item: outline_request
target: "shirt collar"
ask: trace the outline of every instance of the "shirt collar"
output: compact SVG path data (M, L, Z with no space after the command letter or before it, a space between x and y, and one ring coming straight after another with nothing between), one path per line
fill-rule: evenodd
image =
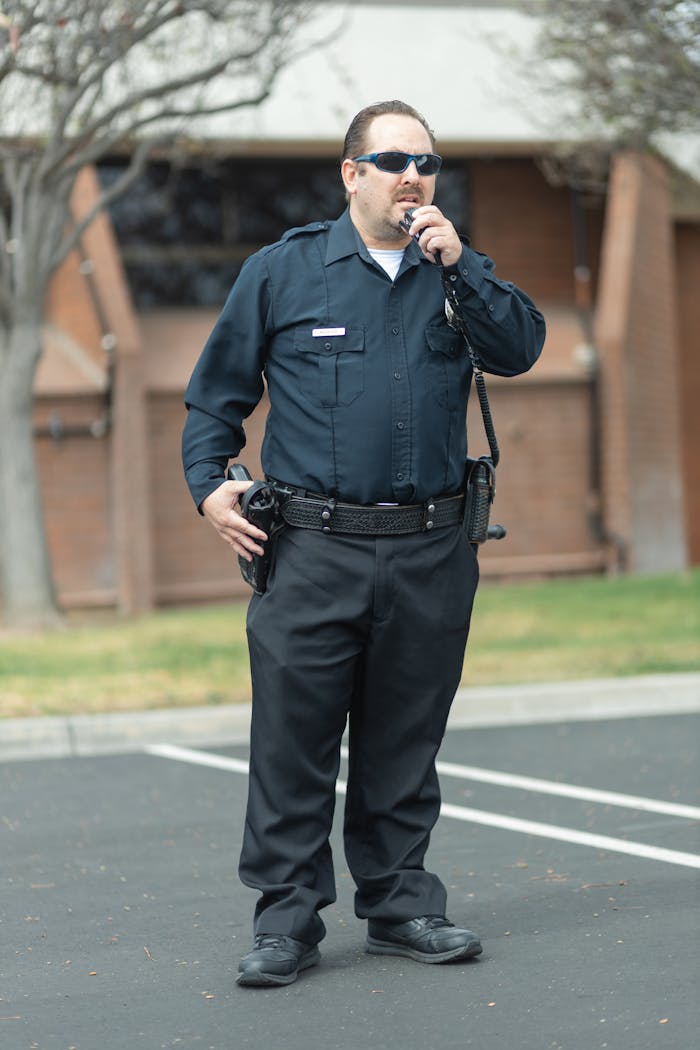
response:
M371 263L371 258L365 245L350 218L349 209L346 208L340 217L331 225L327 247L325 265L328 266L337 261L353 254L358 254L367 261ZM429 262L420 250L416 243L412 240L406 249L402 263L402 268L424 261Z

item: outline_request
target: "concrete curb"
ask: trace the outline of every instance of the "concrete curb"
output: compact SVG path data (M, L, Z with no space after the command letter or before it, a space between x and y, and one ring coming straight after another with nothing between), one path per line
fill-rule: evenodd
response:
M250 704L151 711L0 720L0 761L136 752L149 744L165 742L187 746L227 745L247 742L250 718ZM460 689L455 697L448 728L629 717L696 712L700 711L700 672L625 678Z
M699 712L700 708L700 672L607 679L596 679L459 690L452 708L449 727L478 726L616 718Z

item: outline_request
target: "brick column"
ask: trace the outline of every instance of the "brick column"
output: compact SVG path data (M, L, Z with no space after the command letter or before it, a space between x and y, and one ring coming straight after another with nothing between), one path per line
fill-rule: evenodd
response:
M623 544L625 568L634 573L678 570L687 564L683 498L677 348L676 295L674 285L673 235L666 170L660 159L647 155L626 153L616 156L612 166L603 239L595 332L600 358L602 473L604 523L612 539Z
M682 426L684 465L684 488L686 499L686 524L690 564L700 565L700 410L700 355L698 351L700 323L700 225L697 221L676 222L676 270L679 289L680 369L680 403Z
M102 212L91 224L80 242L94 288L97 312L104 332L103 343L113 356L111 414L111 509L118 608L128 614L149 610L153 604L152 540L145 385L143 376L141 335L109 217ZM78 217L89 209L99 192L96 172L91 168L82 171L76 183L73 200L73 213Z

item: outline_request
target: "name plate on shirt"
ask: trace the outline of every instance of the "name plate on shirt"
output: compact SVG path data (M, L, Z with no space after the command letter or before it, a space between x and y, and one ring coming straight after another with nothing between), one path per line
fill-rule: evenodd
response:
M318 328L312 329L312 337L322 337L345 336L346 332L345 327L337 327L333 328Z

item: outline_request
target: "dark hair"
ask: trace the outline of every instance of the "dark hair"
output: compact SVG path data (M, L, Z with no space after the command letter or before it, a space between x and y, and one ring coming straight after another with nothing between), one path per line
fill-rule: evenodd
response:
M435 136L424 117L410 105L398 100L391 100L378 103L365 107L353 118L345 137L342 160L360 155L365 151L365 142L369 126L376 117L387 114L405 115L413 118L419 122L427 132L431 142L431 148L435 148Z

